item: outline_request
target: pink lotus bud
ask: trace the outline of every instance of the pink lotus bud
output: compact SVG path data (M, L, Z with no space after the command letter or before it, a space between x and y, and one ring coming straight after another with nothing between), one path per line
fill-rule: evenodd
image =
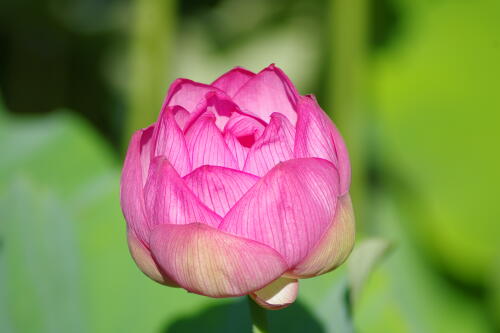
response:
M298 280L323 274L339 266L349 255L354 243L354 219L349 195L350 165L345 144L337 129L312 96L301 96L282 70L272 65L256 74L241 68L236 68L223 75L209 86L185 79L177 79L170 88L157 122L145 129L137 131L131 139L121 178L121 204L126 221L130 251L139 268L154 281L172 286L179 286L191 292L213 297L228 297L248 294L262 306L273 309L290 305L297 296Z

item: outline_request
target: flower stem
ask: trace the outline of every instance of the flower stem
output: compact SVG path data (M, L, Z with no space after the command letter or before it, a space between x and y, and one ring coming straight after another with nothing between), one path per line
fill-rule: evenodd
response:
M252 332L255 333L268 333L269 331L268 329L267 314L265 309L261 307L256 303L248 296L248 300L251 314L252 322Z
M366 231L370 215L367 195L367 173L366 166L370 164L366 159L370 154L366 148L373 145L371 118L372 116L368 91L370 82L367 67L367 57L369 44L368 23L370 11L368 0L330 0L330 11L329 20L330 30L328 35L332 62L330 68L328 109L333 113L333 119L346 140L349 151L350 161L352 168L352 183L350 189L351 196L356 208L357 231Z
M125 148L132 133L138 129L146 127L155 121L160 110L169 80L170 59L176 23L176 4L181 1L174 0L132 0L133 15L131 20L130 43L130 73L129 88L128 113L125 126L124 140Z

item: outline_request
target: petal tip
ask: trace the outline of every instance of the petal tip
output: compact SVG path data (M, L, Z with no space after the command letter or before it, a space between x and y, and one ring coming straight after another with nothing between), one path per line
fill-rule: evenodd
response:
M265 287L250 294L251 298L262 307L271 310L278 310L289 306L295 301L298 294L299 284L298 280L292 278L280 277Z
M150 252L134 234L133 232L129 231L127 237L129 250L133 259L141 271L147 276L153 280L161 284L173 287L178 287L177 283L162 274L159 269L152 257Z

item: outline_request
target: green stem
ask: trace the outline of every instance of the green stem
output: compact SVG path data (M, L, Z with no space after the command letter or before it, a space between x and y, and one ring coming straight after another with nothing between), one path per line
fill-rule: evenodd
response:
M248 300L248 301L250 309L252 321L252 332L255 333L265 333L269 332L268 328L267 315L266 310L253 301L249 295Z
M366 179L366 164L367 130L371 125L367 123L369 115L367 104L367 71L366 67L368 47L367 32L369 5L369 0L330 0L329 35L332 57L329 76L329 84L330 98L328 104L332 117L345 139L348 147L352 168L352 175L351 194L356 210L357 230L365 230L365 217L368 216L365 197Z
M127 144L131 134L140 128L146 127L156 120L169 84L169 76L171 47L174 36L176 4L177 0L136 0L132 2L133 8L133 17L131 25L130 64L129 96L128 103L128 113L125 126L125 145Z

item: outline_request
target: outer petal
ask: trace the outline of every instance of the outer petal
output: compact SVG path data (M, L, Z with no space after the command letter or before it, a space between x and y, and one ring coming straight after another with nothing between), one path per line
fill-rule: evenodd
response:
M279 164L253 186L226 215L219 229L239 236L255 240L276 249L286 260L289 267L293 267L301 261L317 243L334 218L338 192L338 174L332 163L325 160L313 158L290 160Z
M250 295L254 301L263 307L272 310L276 310L284 308L288 306L294 302L298 294L299 284L298 280L284 277L281 277L263 288L251 294Z
M295 110L297 101L299 95L291 82L281 69L271 65L252 78L235 94L233 99L240 107L243 111L248 112L257 116L263 120L269 123L270 115L275 112L278 112L286 116L292 124L296 124L297 115Z
M133 231L129 230L127 234L128 238L128 243L130 252L133 258L137 265L141 270L146 275L157 282L168 286L177 287L178 285L167 277L162 275L158 267L154 261L149 250L146 247L135 235Z
M280 276L286 269L286 264L281 256L274 250L262 244L222 232L203 224L195 223L186 225L162 225L155 228L152 233L150 241L152 252L161 269L181 286L191 292L213 297L226 297L243 295L259 289Z
M256 75L252 72L240 67L236 67L224 74L214 81L211 85L220 89L224 91L228 96L233 97L236 92L250 79Z
M147 175L147 171L142 169L149 166L149 156L148 152L150 145L151 134L153 130L153 126L147 129L135 132L131 139L125 160L121 178L121 207L129 229L132 229L142 241L149 239L149 229L144 207L143 186L143 180Z
M347 149L343 139L339 132L333 123L323 110L319 106L314 98L310 96L301 97L298 106L298 118L296 128L295 157L317 157L327 159L336 165L339 171L341 185L340 190L341 194L347 193L350 185L351 171Z
M222 218L216 214L204 205L192 192L167 160L162 157L157 157L152 161L147 182L144 190L146 211L149 217L149 222L151 227L160 224L186 224L196 222L204 223L217 227Z
M188 186L204 204L223 217L235 203L257 182L259 178L253 175L232 169L215 166L202 166L191 173L184 178Z
M250 173L260 176L264 175L278 163L293 159L294 155L293 150L294 144L295 130L286 117L278 113L273 113L269 124L260 138L252 146L245 162L243 170Z
M163 156L170 161L172 165L178 172L182 176L190 172L192 169L190 158L185 138L174 117L173 111L169 108L164 111L159 118L154 134L155 148L152 152L151 157L152 159L156 156ZM177 114L182 113L183 112L178 110Z
M149 169L151 152L154 146L154 139L153 137L156 126L156 123L143 130L142 129L143 133L140 139L139 145L140 157L142 173L142 184L144 185L146 181Z
M351 200L348 193L339 199L337 211L334 219L320 241L312 252L291 271L287 275L303 278L323 274L332 270L339 266L346 260L354 245L355 237L355 228L354 217Z
M193 169L203 165L210 165L223 166L237 169L238 165L236 160L226 144L222 134L215 123L216 117L210 113L205 113L200 116L192 126L190 126L186 134L187 147L192 161Z

